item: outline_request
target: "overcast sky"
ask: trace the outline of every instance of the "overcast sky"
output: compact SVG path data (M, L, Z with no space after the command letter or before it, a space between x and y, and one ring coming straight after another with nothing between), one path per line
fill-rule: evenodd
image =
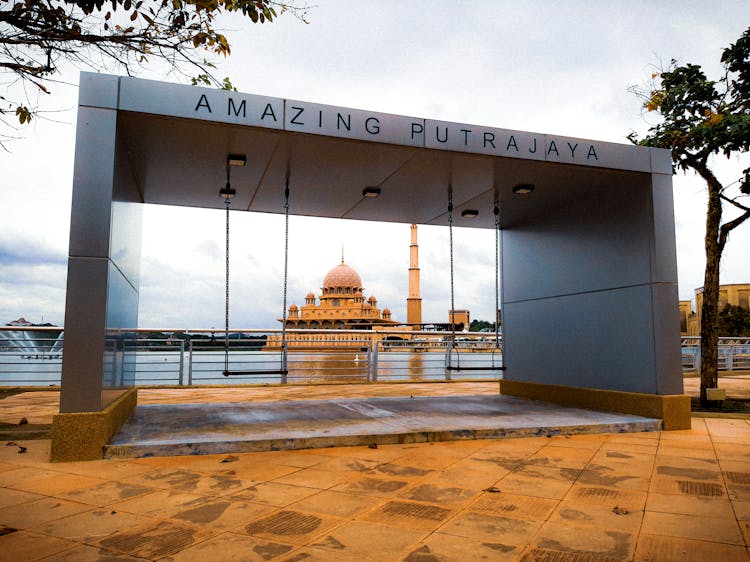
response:
M271 25L253 26L227 19L234 54L218 71L230 76L239 91L429 118L624 143L631 129L644 133L649 126L628 86L643 83L660 63L674 58L703 65L709 76L718 77L720 52L750 25L747 1L624 1L402 2L385 0L362 2L319 0L308 15L308 26L286 14ZM67 68L50 96L40 100L50 119L37 119L0 159L0 320L2 324L19 317L63 324L78 72ZM209 210L145 206L140 315L140 327L188 328L223 327L223 213ZM374 294L382 307L388 306L397 320L405 320L409 257L409 225L291 217L289 303L302 304L307 291L318 293L324 274L339 262L343 244L347 263L359 271L368 296ZM232 327L273 327L282 310L283 218L275 215L233 213ZM491 231L456 229L456 308L470 308L473 318L492 319L494 303L494 239ZM693 175L674 177L680 298L692 298L694 289L702 285L705 189ZM424 321L446 321L449 301L447 229L423 226L419 229ZM750 282L750 224L733 233L722 262L721 283ZM748 160L716 162L723 177L737 179ZM185 83L185 77L160 74L156 68L142 72L142 77Z

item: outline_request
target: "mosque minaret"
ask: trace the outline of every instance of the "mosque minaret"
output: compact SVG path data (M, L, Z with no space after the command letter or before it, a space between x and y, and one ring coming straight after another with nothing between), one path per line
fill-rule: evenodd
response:
M411 224L411 231L410 257L409 278L409 287L407 301L407 325L422 324L422 303L420 287L420 270L418 264L417 224Z

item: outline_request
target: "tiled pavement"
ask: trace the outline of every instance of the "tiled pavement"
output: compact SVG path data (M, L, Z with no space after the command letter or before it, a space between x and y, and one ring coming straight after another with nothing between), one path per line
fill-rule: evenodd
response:
M48 441L17 441L15 445L0 444L0 562L32 560L359 560L427 562L442 560L536 560L565 562L750 560L746 546L750 536L750 421L694 418L691 431L453 442L254 453L50 464ZM346 397L403 395L488 394L497 392L494 384L463 383L448 385L399 385L222 389L141 389L140 403L315 399L333 392ZM24 414L31 424L48 422L57 407L56 391L11 396L1 402L0 421L14 422ZM737 379L735 393L750 385Z
M750 424L747 420L695 418L689 431L469 441L252 453L50 464L48 441L28 441L0 447L0 561L178 560L373 561L507 560L573 562L636 561L749 561L747 546L750 535Z

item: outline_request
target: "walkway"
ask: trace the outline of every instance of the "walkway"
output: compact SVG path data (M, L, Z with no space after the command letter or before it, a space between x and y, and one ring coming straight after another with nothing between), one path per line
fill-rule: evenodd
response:
M0 447L0 561L172 560L377 561L433 562L443 560L538 560L568 562L647 561L750 561L747 546L750 535L750 421L694 417L691 431L585 435L330 448L290 451L110 460L60 464L48 463L49 441L20 441ZM456 385L434 387L455 395Z

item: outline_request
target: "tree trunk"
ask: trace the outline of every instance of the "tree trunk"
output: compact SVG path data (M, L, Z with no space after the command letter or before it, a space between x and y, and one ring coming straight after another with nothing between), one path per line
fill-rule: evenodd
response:
M707 405L706 388L716 388L718 380L718 329L717 325L719 297L719 268L721 256L721 247L719 241L719 232L721 224L722 204L720 197L720 186L708 184L708 204L705 241L706 264L703 289L703 300L701 310L701 372L700 401L703 406Z

